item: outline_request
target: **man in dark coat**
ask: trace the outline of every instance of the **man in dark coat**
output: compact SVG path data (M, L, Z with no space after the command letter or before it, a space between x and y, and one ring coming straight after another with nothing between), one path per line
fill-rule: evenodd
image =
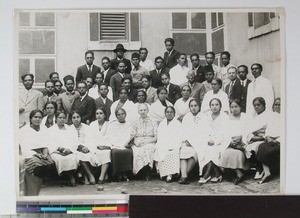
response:
M155 58L155 67L157 68L149 72L151 79L151 86L155 88L157 88L163 85L161 81L160 75L165 72L168 72L166 68L164 68L164 59L160 56L159 56Z
M80 115L81 115L81 121L89 125L94 119L95 113L95 102L93 98L89 96L88 97L87 88L87 84L84 82L82 81L77 83L77 89L80 95L81 96L77 96L72 105L71 111L73 111L78 110ZM68 118L71 119L71 117Z
M118 61L123 60L127 68L126 68L125 72L126 74L130 74L131 70L132 70L131 65L131 61L125 58L124 57L124 53L127 51L122 44L118 44L114 50L113 51L115 54L116 52L116 58L111 60L111 67L113 70L117 70Z
M175 43L174 39L170 38L166 38L165 41L165 46L167 51L164 54L164 64L167 69L170 69L176 65L177 65L177 59L180 52L176 51L174 48Z
M87 51L85 54L85 56L86 64L82 66L78 67L76 77L76 83L81 82L79 81L84 81L89 77L93 79L94 80L98 72L101 72L100 67L97 66L93 64L94 58L94 52L92 51Z

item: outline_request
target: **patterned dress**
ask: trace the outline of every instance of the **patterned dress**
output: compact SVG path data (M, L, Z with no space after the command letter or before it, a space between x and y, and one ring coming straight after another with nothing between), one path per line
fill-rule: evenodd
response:
M131 133L131 137L135 138L134 139L134 145L132 146L133 154L133 173L136 174L145 166L149 165L152 169L153 165L153 160L155 143L146 143L150 140L154 138L157 134L157 123L148 117L144 118L139 118L138 120L134 121Z

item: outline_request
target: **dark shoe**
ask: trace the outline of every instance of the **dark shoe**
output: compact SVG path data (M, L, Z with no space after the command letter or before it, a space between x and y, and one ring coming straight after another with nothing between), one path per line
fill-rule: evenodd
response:
M151 181L152 179L150 175L147 175L145 178L146 181Z
M266 183L270 181L272 177L270 174L269 176L263 177L261 181L259 181L259 185L260 184Z
M98 184L104 184L105 182L105 180L98 180Z
M234 180L233 182L235 186L236 185L237 185L243 181L243 177L239 177L237 176Z
M187 177L181 177L178 182L180 184L189 184L188 179L187 181Z

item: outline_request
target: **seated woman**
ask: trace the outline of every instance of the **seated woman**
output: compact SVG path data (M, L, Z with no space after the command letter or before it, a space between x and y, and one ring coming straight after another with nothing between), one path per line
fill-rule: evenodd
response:
M212 99L216 98L219 99L222 104L222 112L229 114L230 110L229 109L229 100L227 95L222 89L222 80L218 78L214 78L211 83L212 87L212 90L208 91L205 95L201 106L201 112L205 114L207 113L209 114L211 110L210 111L210 107L209 103Z
M181 87L181 92L182 98L179 99L175 102L174 107L176 111L176 117L181 123L183 118L189 111L189 103L193 98L189 97L191 96L191 88L187 85L185 85Z
M183 131L181 123L175 118L175 110L173 106L168 106L165 110L165 118L160 124L158 128L157 145L156 143L155 150L154 159L157 163L157 169L159 173L161 178L166 177L166 182L172 182L173 176L179 174L180 162L180 150L183 140Z
M20 190L20 195L31 196L38 195L42 185L42 179L47 173L51 168L55 168L54 162L49 155L48 147L45 141L46 136L44 132L40 128L43 112L39 110L32 110L29 116L30 123L26 125L21 128L19 133L21 158L21 170L24 166L25 171L24 178L22 178L24 181L24 186Z
M96 121L93 121L90 125L90 129L91 137L89 137L89 144L98 158L99 164L100 167L101 165L101 172L98 181L99 184L104 184L106 180L107 174L107 170L111 161L111 148L108 146L106 146L107 142L106 141L106 137L108 126L107 116L106 111L104 108L97 108L96 111Z
M241 113L241 102L238 100L234 100L230 102L230 108L231 112L229 115L229 119L227 123L227 128L223 131L226 131L231 140L229 145L227 149L222 152L221 161L220 165L221 167L235 170L236 174L236 178L234 180L234 184L237 185L243 180L243 170L249 169L249 165L244 152L246 146L245 141L246 141L244 133L246 126L246 117L245 113Z
M129 145L128 145L131 139L130 137L131 127L131 122L126 121L126 112L123 108L115 110L115 115L118 121L113 121L109 124L107 132L107 146L111 147L112 172L112 176L117 178L118 181L123 181L121 180L129 181L128 176L129 172L131 172L133 168L133 155L132 150Z
M121 108L125 110L127 114L126 117L127 120L125 121L131 122L136 118L135 111L135 107L133 102L128 99L128 92L126 88L121 88L119 92L119 100L115 101L111 106L111 112L110 121L114 121L117 120L116 114L115 112Z
M57 103L53 101L52 101L45 103L44 111L46 112L46 116L42 119L41 124L41 128L48 128L54 125L56 121L55 119L55 115L57 111L58 107Z
M168 92L166 88L164 87L159 87L157 90L158 100L151 105L150 110L150 118L151 118L159 124L165 117L165 111L166 107L171 106L173 106L173 104L167 100L168 94Z
M149 112L150 104L146 103L147 95L145 91L143 90L138 90L137 93L137 98L136 96L137 102L135 103L136 109L136 118L135 120L139 118L140 116L138 111L140 110L138 109L140 105L145 104L147 105L148 109Z
M281 119L280 114L280 98L276 98L273 105L273 109L274 113L271 116L270 122L267 126L265 134L265 141L261 144L259 146L257 152L257 157L256 155L257 160L261 162L262 164L264 175L259 183L261 184L267 182L271 179L273 173L279 171L280 165L280 154L281 136L280 138L281 132L281 127L280 123Z
M140 104L138 108L138 112L141 117L133 122L132 127L131 134L131 138L133 138L133 143L132 147L133 153L133 174L135 175L140 172L145 167L146 181L150 180L150 171L153 167L154 146L157 140L157 123L150 118L148 116L149 109L147 104Z
M200 173L201 175L203 170L203 175L198 182L200 186L201 185L206 183L210 180L213 182L221 182L222 178L220 166L220 160L221 154L229 144L229 140L226 137L225 131L226 127L226 123L228 122L228 118L226 114L221 110L222 104L220 100L214 97L209 103L210 108L211 112L205 116L203 120L202 131L205 135L202 141L203 145L201 150L204 152L198 154Z
M198 160L196 149L198 149L200 145L201 135L201 128L202 116L200 112L200 107L195 99L191 99L193 100L190 100L189 105L190 112L185 115L182 121L182 124L184 132L184 139L186 140L182 145L180 153L180 165L181 177L179 181L177 182L180 184L188 184L188 175L189 173L193 168Z
M90 133L91 131L89 126L81 122L81 116L78 111L75 110L70 113L71 120L73 124L70 127L70 131L73 131L73 138L78 139L77 144L77 150L76 157L84 176L85 182L85 184L89 184L94 185L96 182L94 177L91 171L91 167L97 167L99 163L97 156L94 154L93 149L89 146L88 142L89 138L91 138L92 137Z
M73 131L70 131L70 127L66 123L66 117L67 117L66 113L62 111L58 111L55 116L57 123L53 126L46 130L47 134L49 138L49 143L50 157L54 160L58 174L68 180L67 181L69 186L76 186L74 175L76 170L77 170L78 164L76 157L77 150L78 144L78 139L74 138Z
M266 104L264 98L260 97L256 97L252 102L254 107L255 112L253 116L248 116L247 127L246 131L247 135L247 139L246 154L247 158L251 158L252 162L253 162L257 165L256 168L256 173L254 179L260 179L262 178L264 173L260 162L257 162L256 156L258 149L259 145L265 141L265 133L267 126L270 121L271 115L272 112L266 111Z

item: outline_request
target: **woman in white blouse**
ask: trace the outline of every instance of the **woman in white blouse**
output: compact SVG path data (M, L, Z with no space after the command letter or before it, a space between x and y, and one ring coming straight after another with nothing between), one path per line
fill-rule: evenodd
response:
M174 107L176 111L176 116L179 121L182 122L184 116L190 111L189 108L189 101L194 98L189 97L191 96L191 88L187 85L185 85L181 87L181 92L182 98L179 99L175 102Z

